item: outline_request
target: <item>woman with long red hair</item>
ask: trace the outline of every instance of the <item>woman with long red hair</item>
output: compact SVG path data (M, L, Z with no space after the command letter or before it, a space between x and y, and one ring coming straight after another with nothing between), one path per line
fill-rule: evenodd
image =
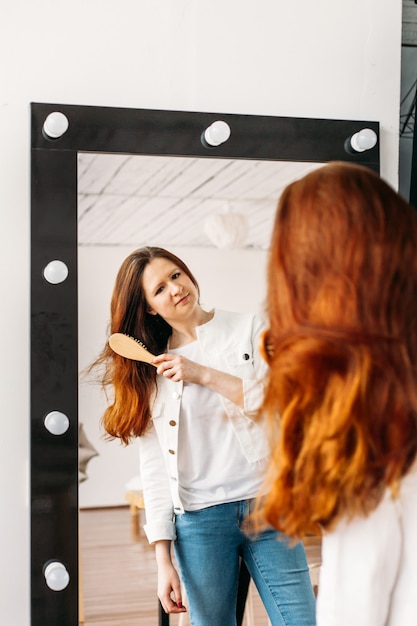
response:
M268 274L268 296L269 328L263 338L263 350L271 370L262 409L269 421L274 453L270 467L268 496L262 501L262 515L275 527L293 537L323 533L323 561L320 578L317 617L318 626L412 626L417 624L417 349L417 212L375 173L365 167L344 163L329 163L288 186L279 201L272 238Z
M285 536L270 528L255 536L246 532L246 518L253 510L256 497L263 482L270 450L263 427L255 420L263 396L266 365L260 354L259 341L264 324L256 314L203 309L197 281L185 263L171 252L158 247L144 247L133 252L124 261L117 275L111 303L111 333L122 333L140 339L155 356L152 365L123 358L106 346L97 363L104 365L103 384L111 386L112 400L104 415L103 422L108 435L127 443L138 436L146 519L145 531L150 543L154 544L158 570L158 595L166 613L185 612L180 577L185 587L192 626L236 626L236 607L240 561L245 564L258 589L272 626L315 626L315 602L303 544L290 546ZM173 546L180 573L171 555Z

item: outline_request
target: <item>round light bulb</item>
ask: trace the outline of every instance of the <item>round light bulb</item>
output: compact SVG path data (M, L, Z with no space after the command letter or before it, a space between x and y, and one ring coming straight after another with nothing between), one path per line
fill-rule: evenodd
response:
M56 435L62 435L68 430L69 426L69 420L67 416L63 413L59 411L51 411L45 416L44 423L45 427L51 434Z
M231 132L229 125L225 122L221 120L217 120L210 125L204 132L204 138L207 143L212 146L217 146L225 142L229 139Z
M54 591L61 591L67 587L69 583L70 578L68 572L65 567L62 563L57 561L53 561L48 564L44 569L44 574L47 586Z
M376 145L377 141L377 135L375 131L369 128L365 128L356 133L352 136L350 141L352 149L356 152L363 152L372 149Z
M45 278L49 283L54 284L58 284L66 280L68 273L68 269L67 265L63 262L59 260L53 260L47 264L47 265L44 269L43 274Z
M46 117L43 127L43 131L45 136L51 139L56 139L62 136L67 130L69 126L69 122L67 117L63 113L59 112L52 112Z

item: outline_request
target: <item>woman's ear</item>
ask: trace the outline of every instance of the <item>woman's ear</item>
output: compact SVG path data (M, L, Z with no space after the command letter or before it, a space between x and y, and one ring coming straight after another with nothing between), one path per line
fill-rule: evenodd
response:
M150 308L148 308L147 311L147 313L153 315L157 315L157 312L154 310Z

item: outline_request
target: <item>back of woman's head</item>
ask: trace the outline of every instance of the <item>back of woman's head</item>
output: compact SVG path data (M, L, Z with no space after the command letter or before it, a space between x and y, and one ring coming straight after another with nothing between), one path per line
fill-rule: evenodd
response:
M272 483L271 494L264 506L269 520L291 534L300 534L318 524L329 528L343 515L366 513L377 505L387 484L393 487L409 468L417 449L417 315L417 212L376 174L364 167L343 163L331 163L289 185L280 199L272 238L268 272L268 308L270 327L264 338L271 367L264 408L273 426L281 413L281 436L277 435L270 477Z
M279 316L279 327L291 327L295 324L319 325L330 329L355 327L365 331L394 336L404 335L405 327L414 322L414 316L410 315L410 306L416 302L416 251L417 213L376 174L366 168L345 163L332 163L311 173L288 187L280 199L272 241L269 268L269 304L271 314Z

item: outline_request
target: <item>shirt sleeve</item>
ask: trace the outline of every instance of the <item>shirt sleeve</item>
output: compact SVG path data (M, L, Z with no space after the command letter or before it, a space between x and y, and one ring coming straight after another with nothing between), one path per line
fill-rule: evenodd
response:
M139 438L139 445L140 463L145 509L146 523L144 528L149 544L159 540L174 540L176 536L176 529L174 520L172 499L170 491L169 480L162 452L153 424L151 429L144 435Z
M323 537L322 552L322 564L319 583L319 593L317 603L317 626L384 626L388 619L391 594L395 584L400 562L402 546L402 535L400 518L395 501L387 494L375 511L365 518L356 518L349 522L341 522L332 533L327 534Z

